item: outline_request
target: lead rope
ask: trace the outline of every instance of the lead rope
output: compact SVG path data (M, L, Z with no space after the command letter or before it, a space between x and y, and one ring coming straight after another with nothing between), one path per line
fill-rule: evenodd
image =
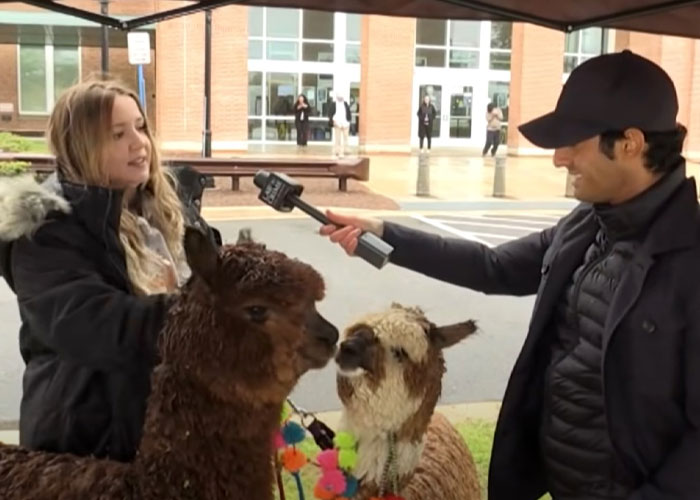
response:
M387 438L388 444L388 449L387 458L384 464L379 494L380 498L385 496L388 491L398 496L398 464L396 448L396 436L394 432L389 433Z

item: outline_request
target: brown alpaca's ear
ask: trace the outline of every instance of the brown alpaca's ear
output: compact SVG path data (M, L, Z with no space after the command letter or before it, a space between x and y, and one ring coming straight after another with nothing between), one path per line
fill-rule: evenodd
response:
M237 244L248 243L253 243L254 241L252 237L252 232L251 228L243 228L239 230L239 236L238 234Z
M468 320L470 321L439 327L433 326L429 331L429 336L431 344L438 349L444 349L452 346L474 333L477 329L476 324L473 320Z
M199 276L202 279L211 287L214 283L217 275L219 261L218 252L216 248L209 238L200 230L192 227L187 227L185 231L184 246L187 262L193 275Z

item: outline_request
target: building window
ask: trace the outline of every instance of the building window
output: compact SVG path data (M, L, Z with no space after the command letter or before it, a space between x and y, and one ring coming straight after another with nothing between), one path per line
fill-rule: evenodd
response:
M294 123L294 105L300 93L305 95L310 105L310 141L330 141L331 137L327 118L331 92L333 88L334 78L332 74L299 73L249 71L248 96L248 140L258 140L292 142L296 141L296 131Z
M593 27L565 34L564 74L570 73L573 69L586 60L596 56L602 54L607 43L607 32L599 27Z
M20 113L31 114L46 114L52 109L56 100L62 92L80 80L79 48L75 46L29 45L21 44L18 49L19 72Z
M490 49L489 68L493 70L504 70L509 71L511 63L512 33L512 22L494 22L491 23Z
M477 21L418 19L416 27L416 66L441 67L448 65L453 68L478 68L480 59L480 40L482 23Z
M482 58L488 57L489 68L493 70L509 70L512 39L512 23L506 22L485 23L478 21L452 20L418 19L416 26L416 66L461 68L476 69L480 67ZM482 29L490 27L490 46L482 48Z
M248 7L248 20L249 40L248 57L252 60L265 59L283 61L333 62L334 58L334 14L330 12L281 8Z
M361 26L361 16L357 14L346 14L346 42L345 59L347 63L351 63L360 64Z

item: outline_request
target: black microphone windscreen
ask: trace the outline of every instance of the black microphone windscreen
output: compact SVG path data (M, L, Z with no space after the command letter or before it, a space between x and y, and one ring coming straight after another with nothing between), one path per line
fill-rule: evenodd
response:
M266 184L267 180L269 176L269 172L262 170L260 170L255 174L254 179L254 183L258 188L262 189Z

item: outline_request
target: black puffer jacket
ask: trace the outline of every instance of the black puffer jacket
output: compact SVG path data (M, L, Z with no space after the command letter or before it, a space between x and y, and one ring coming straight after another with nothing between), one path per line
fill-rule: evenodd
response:
M554 330L551 360L545 379L545 394L542 427L542 447L550 492L559 500L576 499L625 500L634 488L634 481L619 457L612 443L604 398L603 373L603 344L605 324L616 292L638 249L643 234L656 213L665 205L684 180L679 170L667 176L652 189L619 206L599 205L595 207L599 229L561 299L553 321Z
M166 295L136 296L128 279L124 253L118 235L122 193L101 188L86 188L57 180L54 176L40 186L30 180L3 180L4 186L0 186L0 241L0 262L3 276L17 296L22 323L19 336L20 350L26 365L20 414L20 443L27 448L111 458L124 461L132 459L140 440L146 401L150 388L150 373L156 360L156 343L170 300ZM200 196L203 184L191 170L181 169L175 173L181 178L180 194L185 203L186 222L206 227L191 200Z
M625 243L612 248L605 230L601 228L563 295L553 323L555 340L552 349L552 361L545 377L545 392L542 431L542 449L548 475L549 490L557 499L576 498L625 499L631 490L628 476L617 458L609 436L603 393L602 360L603 328L615 291L626 268L630 262L631 252L625 250Z

